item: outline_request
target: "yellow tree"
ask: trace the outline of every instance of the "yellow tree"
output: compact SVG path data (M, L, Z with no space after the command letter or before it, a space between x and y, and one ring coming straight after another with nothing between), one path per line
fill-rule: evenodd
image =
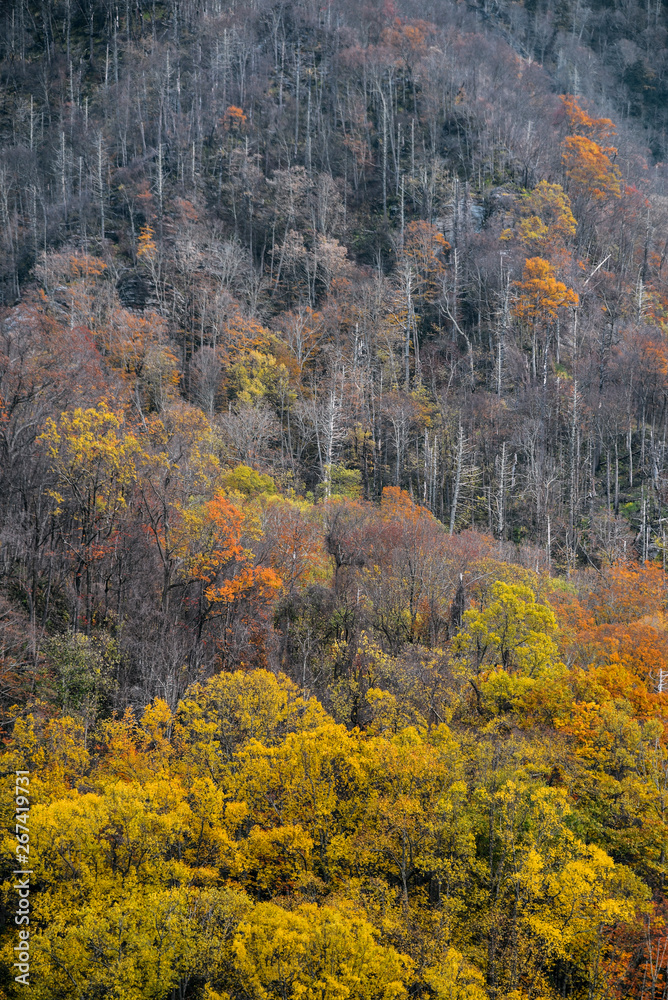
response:
M216 675L204 684L194 684L178 707L177 724L185 756L196 772L209 774L216 780L221 777L223 763L228 763L251 741L259 741L266 747L276 746L291 732L309 731L326 722L328 717L316 699L304 701L297 686L283 674L276 676L268 671L258 670L247 673L238 671Z
M272 903L258 905L239 926L233 944L237 965L245 981L247 993L261 1000L340 1000L344 997L354 997L358 1000L401 1000L408 995L406 985L410 979L411 961L391 946L378 944L376 931L363 917L329 906L320 907L306 903L288 911Z
M113 541L135 482L137 458L141 446L133 431L125 429L123 417L110 410L106 402L102 401L94 408L63 413L57 422L49 417L45 430L39 439L46 450L56 476L56 487L51 493L54 519L61 542L73 564L75 591L73 626L75 631L79 628L82 602L86 628L90 629L92 623L94 582L93 565L113 551Z
M31 842L35 849L35 874L41 890L33 904L31 916L31 969L37 998L85 997L92 988L119 1000L160 1000L174 989L184 992L194 977L201 980L219 975L225 959L225 946L242 916L250 909L250 902L240 890L215 888L212 869L190 867L182 860L199 830L179 783L162 779L142 782L96 779L100 790L57 799L48 804L31 805ZM13 943L7 942L6 957Z
M369 873L381 873L388 882L398 887L403 915L407 916L416 883L424 885L428 878L444 875L447 868L446 845L455 823L449 823L454 817L457 794L464 787L457 780L462 761L452 751L454 743L443 726L438 746L429 743L410 728L389 740L378 738L372 743L370 765L370 793L364 820L359 827L353 844L358 863Z
M567 257L566 248L575 234L577 224L572 212L570 199L561 186L541 180L533 190L522 195L517 206L520 217L515 231L511 228L504 230L500 239L508 240L517 235L521 241L539 253L552 259Z
M507 710L517 706L518 699L533 686L533 681L547 670L558 666L557 623L552 609L536 601L533 591L528 586L498 582L492 586L490 602L483 610L471 609L464 614L462 628L452 644L453 663L464 675L474 690L479 711L493 706Z
M141 227L138 240L137 257L139 263L145 267L150 276L155 294L159 304L160 311L162 312L165 304L165 284L163 270L163 261L162 254L154 239L155 233L154 229L148 223Z
M314 844L314 873L327 883L338 883L350 862L344 839L356 829L365 808L367 780L366 754L359 733L348 733L345 728L327 720L316 729L292 733L278 747L266 747L254 741L239 753L240 768L236 782L236 798L247 802L250 820L262 828L298 826L307 833Z
M489 898L485 920L489 927L488 983L500 990L500 995L522 997L526 993L553 996L554 971L569 969L569 975L586 984L591 995L602 987L600 957L604 948L606 928L618 922L632 922L645 903L649 892L639 879L595 845L582 843L568 827L571 810L564 788L547 787L530 774L542 765L539 752L528 767L520 767L496 788L479 787L475 793L476 811L481 827L481 844L485 849Z

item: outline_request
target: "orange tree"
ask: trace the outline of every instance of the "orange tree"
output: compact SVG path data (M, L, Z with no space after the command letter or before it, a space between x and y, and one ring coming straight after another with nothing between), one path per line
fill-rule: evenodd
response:
M562 160L569 185L578 199L591 198L596 202L621 195L620 172L612 163L617 151L616 147L604 144L615 134L615 127L611 120L606 118L594 118L584 111L572 95L566 95L561 98L570 133L562 142Z
M515 283L518 295L514 308L514 314L524 328L530 331L532 343L532 372L535 379L537 371L537 357L539 349L538 336L540 330L544 330L544 342L542 346L542 359L543 383L547 376L547 366L552 327L559 319L560 311L569 306L577 306L579 299L577 293L556 278L554 267L546 260L540 257L526 258L522 279Z
M216 622L218 626L216 639L221 663L238 666L252 661L264 665L263 624L271 601L283 584L274 568L254 565L255 559L252 549L243 544L245 529L253 530L249 518L219 489L211 500L191 505L182 511L182 522L184 554L184 572L196 595L193 610L196 639L202 640L206 623Z

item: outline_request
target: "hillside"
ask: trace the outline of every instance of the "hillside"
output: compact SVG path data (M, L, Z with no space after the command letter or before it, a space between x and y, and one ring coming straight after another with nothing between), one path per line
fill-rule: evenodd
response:
M4 773L30 771L31 989L41 997L134 1000L375 1000L410 997L440 1000L658 1000L668 988L665 918L668 630L666 615L668 328L665 5L553 3L224 3L219 0L12 0L0 8L0 716ZM0 998L22 995L11 971L16 927L4 930ZM14 914L13 837L3 853L4 913ZM7 795L0 806L11 830L16 804Z

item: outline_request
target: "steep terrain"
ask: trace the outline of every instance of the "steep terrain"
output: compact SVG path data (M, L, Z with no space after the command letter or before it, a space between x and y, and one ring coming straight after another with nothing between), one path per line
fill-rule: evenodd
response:
M122 0L15 0L0 9L0 707L4 772L31 771L31 989L38 997L135 1000L341 1000L416 997L443 1000L656 1000L668 990L665 923L668 630L666 615L668 324L665 7L571 3L377 4ZM15 927L3 931L0 997L22 995L11 971ZM14 835L2 847L3 906L14 913ZM7 831L14 828L14 798L0 802Z

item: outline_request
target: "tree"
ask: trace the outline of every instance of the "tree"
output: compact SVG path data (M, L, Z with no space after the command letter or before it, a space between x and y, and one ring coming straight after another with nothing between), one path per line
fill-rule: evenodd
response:
M531 365L534 379L537 373L539 343L538 342L538 329L546 328L544 339L542 363L543 385L547 383L547 364L551 338L550 333L553 322L558 321L560 310L569 307L577 307L579 300L577 293L556 279L554 267L546 260L540 257L526 258L521 281L516 282L518 297L514 307L514 314L531 333L532 341Z
M532 191L524 193L518 203L520 218L517 224L516 232L522 242L534 247L547 257L553 259L568 246L576 232L577 224L572 212L570 200L560 185L541 180ZM515 231L509 228L502 232L501 239L511 239Z
M206 584L205 596L209 602L231 603L240 595L255 587L260 597L281 587L281 580L271 568L251 567L252 553L241 546L244 514L229 501L223 492L219 491L202 509L184 513L185 524L199 534L188 562L192 577ZM223 575L229 579L222 580Z
M192 502L182 512L182 530L181 537L184 579L196 588L197 610L193 617L194 632L198 643L202 640L206 624L218 625L217 650L222 662L238 663L238 657L258 658L256 665L264 665L264 634L259 624L268 613L268 604L282 587L281 579L272 567L254 566L254 552L243 545L245 515L219 489L212 499L202 504Z
M62 413L58 422L49 417L40 439L56 474L56 488L51 491L52 511L61 545L65 548L72 565L74 581L73 628L77 632L81 618L87 631L91 629L94 610L94 594L97 589L93 568L95 562L113 554L115 537L127 508L136 475L136 463L140 446L137 437L131 432L124 432L123 419L108 408L103 400L96 408L82 409Z
M281 743L289 733L312 729L324 723L326 715L316 700L304 701L298 687L282 674L277 677L267 671L258 670L247 674L241 671L217 675L205 683L193 685L178 709L177 720L189 754L197 755L210 752L216 759L216 768L220 768L219 755L226 762L232 761L236 753L254 740L268 747ZM199 768L209 769L203 756Z
M380 517L374 526L370 550L370 564L362 573L362 583L372 608L375 628L384 636L391 652L397 652L404 642L437 645L445 631L454 584L447 571L447 538L444 527L427 509L416 504L406 492L396 487L385 487L381 498Z
M360 916L326 906L318 907L312 904L302 904L291 912L269 902L258 905L238 929L233 946L239 967L248 989L264 1000L304 997L310 1000L333 1000L353 990L361 1000L399 1000L407 995L406 985L410 975L411 961L390 946L378 945L373 927Z
M303 502L276 497L268 500L262 512L264 543L267 553L266 557L278 574L287 593L291 594L297 588L328 574L328 564L323 543L321 526L315 510Z
M611 197L617 198L621 196L620 176L618 168L614 167L610 157L611 152L616 152L613 147L602 148L595 142L585 136L576 135L565 138L562 147L562 159L568 181L575 195L579 197L589 196L595 201L602 201Z
M43 646L43 653L55 670L55 684L61 709L67 713L74 712L82 717L87 732L109 700L115 686L114 670L118 665L118 650L113 640L95 639L76 633L65 637L49 639Z
M515 672L532 677L555 665L558 651L556 643L557 623L553 612L547 605L538 603L530 588L520 584L508 584L500 581L492 585L489 602L483 610L472 609L464 613L462 627L453 644L455 659L477 676L486 665L500 666L506 672Z

